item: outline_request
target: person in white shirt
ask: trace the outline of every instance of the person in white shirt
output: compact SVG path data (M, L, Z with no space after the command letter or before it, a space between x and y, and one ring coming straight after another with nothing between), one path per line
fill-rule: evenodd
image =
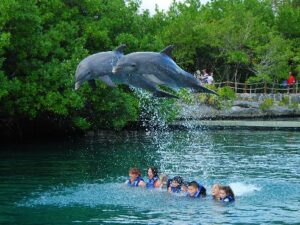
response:
M208 75L207 79L206 79L208 84L211 85L212 85L214 81L213 77L213 73L212 72Z

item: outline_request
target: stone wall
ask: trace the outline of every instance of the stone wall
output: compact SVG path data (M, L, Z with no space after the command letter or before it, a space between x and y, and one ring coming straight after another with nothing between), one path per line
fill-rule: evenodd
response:
M221 109L217 109L214 107L196 102L192 104L187 104L182 102L178 102L181 111L178 116L178 119L191 119L195 120L208 119L238 119L259 118L288 117L300 117L300 94L237 94L237 99L232 102L223 102L224 107ZM263 104L266 99L273 99L273 103L270 107L262 109L261 105ZM288 99L288 104L282 104L283 100Z
M300 94L284 94L280 93L274 94L250 94L246 93L244 94L237 94L237 99L239 100L248 101L261 102L265 100L266 99L273 99L273 100L278 102L282 101L284 97L290 98L289 99L289 103L294 103L292 102L299 103L300 105Z

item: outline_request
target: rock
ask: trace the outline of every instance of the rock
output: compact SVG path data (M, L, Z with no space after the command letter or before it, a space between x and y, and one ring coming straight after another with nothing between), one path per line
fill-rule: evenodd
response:
M257 102L245 101L234 101L233 106L238 106L244 108L259 108L259 104Z
M231 116L232 115L244 117L247 116L255 116L259 114L260 114L260 110L257 108L244 108L237 106L233 106L230 111Z
M300 103L300 95L298 94L291 94L290 97L291 102L294 103Z
M294 114L294 110L292 109L287 108L289 107L283 106L273 106L269 109L264 111L265 114L275 116L288 115L292 115Z

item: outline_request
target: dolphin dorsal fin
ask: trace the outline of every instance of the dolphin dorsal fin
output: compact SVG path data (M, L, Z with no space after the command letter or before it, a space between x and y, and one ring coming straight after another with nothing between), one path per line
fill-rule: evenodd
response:
M119 53L124 53L124 48L125 50L126 46L125 44L122 44L118 46L114 51L121 52Z
M161 53L166 55L170 57L172 57L172 52L174 48L174 45L170 45L168 46L159 53Z

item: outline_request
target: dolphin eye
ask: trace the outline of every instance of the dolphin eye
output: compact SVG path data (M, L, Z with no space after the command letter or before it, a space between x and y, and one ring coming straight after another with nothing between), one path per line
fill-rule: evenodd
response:
M134 68L136 65L135 63L132 63L131 66L132 67Z

